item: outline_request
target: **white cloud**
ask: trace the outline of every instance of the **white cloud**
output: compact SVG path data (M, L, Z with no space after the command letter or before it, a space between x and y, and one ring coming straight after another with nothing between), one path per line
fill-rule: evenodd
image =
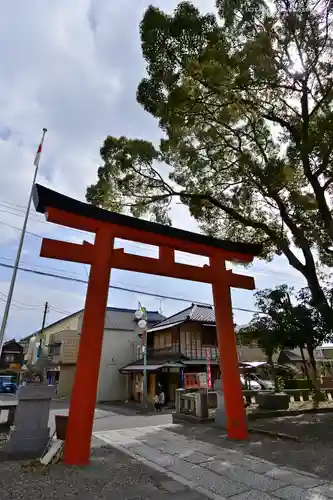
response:
M21 2L13 0L3 4L0 22L0 58L1 62L0 83L0 169L1 173L0 194L0 217L1 262L13 262L17 246L19 232L1 223L21 227L33 175L33 160L43 126L48 129L41 161L39 182L78 199L84 199L86 186L95 181L99 157L99 149L107 134L137 136L156 142L160 135L156 122L136 102L135 94L137 85L145 70L145 64L141 55L138 24L151 0L124 0L120 2L109 2L105 0L80 0L72 3L67 0ZM59 309L72 311L83 306L85 286L19 273L14 299L25 303L42 305L46 300ZM208 286L114 271L112 275L112 283L163 294L176 295L204 302L211 302L211 292ZM87 279L83 266L39 259L40 239L27 234L23 255L24 265L43 266L44 270L64 269ZM13 306L8 327L8 335L22 336L39 327L40 321L39 310L21 311ZM57 228L43 222L43 217L33 213L28 228L33 233L80 241L85 235ZM160 308L160 300L111 290L109 304L134 308L137 300L144 300L148 307ZM176 227L197 231L198 227L185 208L175 204L172 210L173 222ZM0 267L0 292L7 294L10 271ZM162 300L163 311L169 315L187 304ZM179 0L157 0L152 3L169 12L177 6ZM252 304L251 293L234 292L235 304ZM199 0L195 2L203 11L214 11L214 0ZM202 259L190 257L190 263L202 263ZM56 313L48 319L56 320Z

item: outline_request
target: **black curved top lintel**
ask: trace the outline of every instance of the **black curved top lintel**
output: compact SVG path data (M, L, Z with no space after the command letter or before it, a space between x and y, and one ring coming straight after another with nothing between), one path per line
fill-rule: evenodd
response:
M45 213L49 207L60 209L78 215L101 221L129 227L135 229L171 237L180 240L187 241L208 246L222 249L226 251L235 252L242 254L255 256L260 254L262 250L262 246L258 244L239 243L228 240L224 240L187 231L156 223L151 222L102 209L93 205L79 201L57 192L36 183L33 188L33 200L36 211L40 213Z

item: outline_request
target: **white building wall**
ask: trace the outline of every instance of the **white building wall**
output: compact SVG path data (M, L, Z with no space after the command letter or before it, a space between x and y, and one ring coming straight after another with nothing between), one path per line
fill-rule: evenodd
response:
M44 332L45 337L43 341L43 352L46 357L48 353L48 346L50 339L50 335L67 330L72 330L78 332L79 324L79 319L80 313L78 313L62 319L54 324L45 327ZM29 363L33 364L37 363L38 347L40 340L40 335L38 334L31 338L29 342L28 351L25 356L25 360Z
M119 373L119 369L136 359L137 346L140 342L137 330L125 331L127 330L105 330L104 333L101 362L100 366L98 392L97 393L97 402L114 401L118 401L127 399L127 377Z

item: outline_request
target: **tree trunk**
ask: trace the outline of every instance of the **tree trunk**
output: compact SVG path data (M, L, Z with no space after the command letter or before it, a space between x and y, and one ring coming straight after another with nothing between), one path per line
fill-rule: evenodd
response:
M311 292L312 303L315 308L319 310L322 316L329 328L330 328L333 323L333 310L326 298L323 290L319 282L317 274L315 269L311 270L307 266L303 274L307 281L309 288Z
M304 350L304 346L302 345L299 346L300 349L302 360L306 376L306 377L309 382L311 380L308 369L307 363L305 359Z
M319 386L317 378L317 368L315 359L314 354L314 349L312 344L311 343L307 343L307 350L309 354L310 361L311 367L312 376L312 380L315 390L319 390Z
M267 363L269 364L271 373L271 376L274 382L274 387L276 393L276 372L273 360L273 353L269 352L266 352L267 358Z

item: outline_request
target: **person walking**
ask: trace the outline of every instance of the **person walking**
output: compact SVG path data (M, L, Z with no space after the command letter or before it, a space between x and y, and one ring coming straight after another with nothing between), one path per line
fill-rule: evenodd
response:
M163 391L162 389L159 395L159 411L162 411L163 406L164 408L165 400L165 395Z
M156 412L159 412L160 410L160 400L159 393L157 393L154 398L155 408Z

